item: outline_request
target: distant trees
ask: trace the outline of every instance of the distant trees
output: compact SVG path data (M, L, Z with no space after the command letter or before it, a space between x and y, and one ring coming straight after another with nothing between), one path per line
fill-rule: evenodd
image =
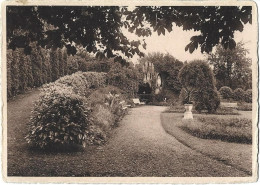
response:
M123 66L119 63L113 63L108 73L108 84L111 85L115 86L123 90L129 95L133 97L135 96L138 91L139 84L142 83L143 80L142 75L138 69L130 65L129 67Z
M156 73L159 73L163 81L163 89L166 89L171 91L174 93L179 93L181 89L181 85L178 79L178 74L183 65L183 62L180 61L168 53L169 54L158 53L160 52L156 53L150 53L146 56L145 57L140 59L140 63L149 62L153 64L154 65L154 69Z
M248 50L244 48L244 44L243 42L239 42L234 49L226 49L219 45L216 47L216 51L213 53L209 54L208 59L209 63L213 66L213 71L215 75L217 83L217 88L219 88L223 86L227 86L233 88L231 89L241 88L245 90L247 89L251 89L252 87L252 72L251 65L252 61L251 58L247 57Z

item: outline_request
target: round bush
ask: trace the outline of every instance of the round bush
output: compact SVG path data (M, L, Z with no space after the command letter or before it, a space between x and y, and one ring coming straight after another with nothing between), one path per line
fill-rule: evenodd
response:
M201 112L202 110L206 110L209 112L207 113L212 113L216 112L217 109L220 103L220 101L218 93L216 89L215 90L209 89L203 89L199 91L196 91L194 94L195 110L198 110L196 111Z
M185 103L189 103L194 100L195 105L195 109L200 112L202 110L206 110L211 113L212 113L216 110L219 105L219 97L215 87L215 81L214 77L213 72L210 67L206 62L199 60L195 60L183 66L183 67L180 71L178 76L181 83L185 91L185 95L181 93L182 102Z
M237 88L236 90L235 88L233 95L233 99L237 101L243 101L245 98L245 91L243 89L239 88Z
M246 102L248 103L252 103L252 89L248 89L245 93L245 97L244 97Z
M220 88L219 91L223 98L225 99L229 99L233 97L233 92L231 88L227 86L224 86Z
M68 87L64 85L57 86L53 85L44 90L39 99L36 103L33 112L29 125L29 133L26 137L27 141L33 145L37 147L43 148L55 146L64 146L72 144L79 144L85 146L88 139L89 132L88 131L88 127L90 124L89 115L89 111L85 103L85 99L81 96L74 94L72 88Z

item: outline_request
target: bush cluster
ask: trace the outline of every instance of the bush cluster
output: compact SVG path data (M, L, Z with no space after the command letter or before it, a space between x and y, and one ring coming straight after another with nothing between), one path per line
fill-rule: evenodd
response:
M247 89L249 90L245 91L244 98L245 98L245 102L250 103L252 103L252 89Z
M29 134L26 136L26 140L34 146L44 148L71 145L99 144L106 140L107 134L107 130L115 125L126 113L123 95L119 94L119 89L111 87L104 87L106 82L106 73L84 72L78 72L72 75L64 77L52 83L46 85L42 88L42 92L39 99L36 103L33 112L29 125Z
M233 91L230 87L224 86L219 89L219 93L221 94L224 99L228 99L228 100L232 99L236 101L243 102L243 101L248 103L252 103L252 89L249 89L245 91L241 88L238 88Z
M245 92L243 89L239 88L238 88L234 90L233 95L233 99L237 101L242 101L246 98L244 98Z
M223 98L225 99L229 99L233 98L233 90L231 88L227 86L224 86L220 88L219 91Z

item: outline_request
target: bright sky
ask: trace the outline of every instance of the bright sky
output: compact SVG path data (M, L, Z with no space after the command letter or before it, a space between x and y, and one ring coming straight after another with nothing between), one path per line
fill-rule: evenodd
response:
M187 51L186 53L185 50L185 46L190 42L190 38L195 35L199 35L199 32L189 31L184 31L183 32L182 27L173 26L173 30L170 34L166 31L165 37L164 35L157 36L159 35L157 33L153 33L151 37L145 37L145 38L147 45L147 49L143 51L146 55L150 52L156 52L169 53L181 61L190 61L196 59L206 59L206 56L200 52L200 47L191 54ZM246 43L245 46L250 52L249 57L253 58L252 50L253 50L252 42L256 35L255 30L252 25L248 24L246 24L243 32L235 32L235 38L236 42L238 42L242 40ZM134 34L128 33L126 33L128 31L124 31L125 33L130 40L133 39L135 40L138 39L142 40L144 38L140 38ZM135 63L137 63L139 57L138 56L134 56L132 60Z

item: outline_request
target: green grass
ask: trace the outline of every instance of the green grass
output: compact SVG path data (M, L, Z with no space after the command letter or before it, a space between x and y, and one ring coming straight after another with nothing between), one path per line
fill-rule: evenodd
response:
M234 117L215 115L198 115L192 121L190 120L183 120L181 125L180 126L183 130L197 137L198 137L206 139L217 139L230 142L243 143L252 143L252 120L250 119L239 117Z

